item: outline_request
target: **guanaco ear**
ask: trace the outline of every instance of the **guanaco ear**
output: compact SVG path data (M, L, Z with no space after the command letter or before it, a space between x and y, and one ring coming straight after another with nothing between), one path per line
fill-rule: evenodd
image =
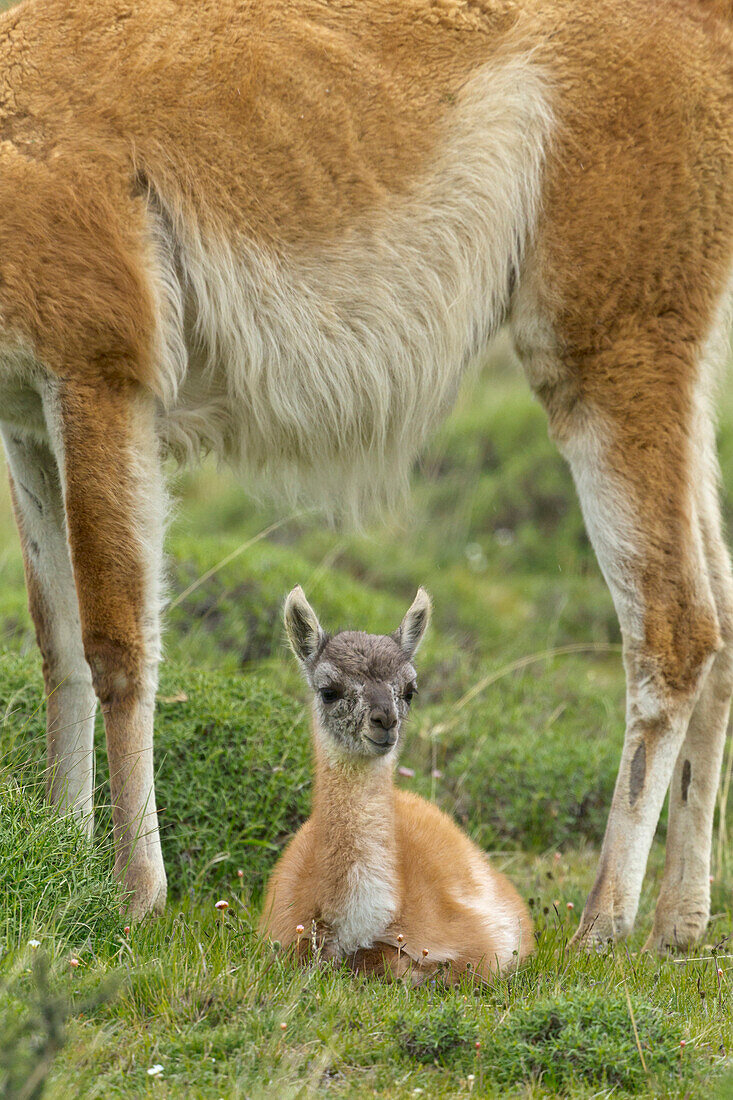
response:
M287 596L284 608L284 621L289 643L296 657L302 662L307 663L318 651L322 643L324 635L317 616L307 600L301 586L296 586Z
M412 659L422 640L430 620L432 607L430 598L426 590L420 587L414 600L394 636L408 660Z

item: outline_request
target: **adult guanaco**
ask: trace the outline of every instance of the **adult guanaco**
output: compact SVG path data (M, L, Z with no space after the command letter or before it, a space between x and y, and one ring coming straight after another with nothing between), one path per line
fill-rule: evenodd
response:
M92 714L101 700L109 755L118 871L132 892L135 913L162 905L166 890L153 791L153 715L160 642L161 567L165 504L161 457L213 451L269 488L320 498L335 512L398 494L429 431L447 410L467 365L508 323L531 385L547 411L551 432L571 467L590 534L621 620L628 689L626 737L598 873L581 921L580 939L604 940L630 931L660 807L671 784L666 866L649 945L688 944L703 932L708 916L712 819L733 681L733 586L719 515L714 431L715 381L726 355L733 258L733 11L729 0L118 0L26 0L0 17L0 416L47 689L50 794L92 824Z
M422 588L395 633L382 636L350 631L327 635L299 586L287 598L284 613L287 636L313 695L312 716L315 774L312 815L294 836L274 870L268 886L260 926L262 932L307 957L315 948L321 958L343 960L358 970L420 981L438 971L450 982L468 973L485 979L522 961L535 945L528 909L509 880L491 867L486 857L452 820L425 799L394 787L394 771L400 739L416 688L414 656L428 625L432 604Z

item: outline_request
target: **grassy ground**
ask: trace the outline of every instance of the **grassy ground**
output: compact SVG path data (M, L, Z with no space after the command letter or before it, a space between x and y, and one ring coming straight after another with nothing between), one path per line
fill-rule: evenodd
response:
M652 853L637 932L628 944L604 957L577 956L566 948L592 877L622 740L623 686L616 619L584 532L568 473L548 440L543 416L505 355L466 386L458 407L423 461L406 514L357 536L328 530L314 518L252 505L235 481L209 467L177 478L178 509L169 540L171 596L157 717L157 780L171 900L165 917L126 930L111 877L103 741L99 739L98 828L93 847L48 812L41 797L43 718L40 667L25 606L20 558L4 487L0 501L0 1088L17 1097L29 1075L46 1080L47 1097L228 1096L462 1096L733 1096L733 1080L726 1077L731 1041L731 864L724 822L716 824L714 915L707 943L688 958L651 959L640 954L661 872L661 844ZM437 615L420 659L420 694L401 761L415 773L399 780L454 814L532 901L538 948L525 969L487 990L414 991L355 980L338 971L297 971L253 934L263 882L283 845L309 810L309 735L302 687L284 646L279 614L283 595L300 582L325 623L384 631L395 627L420 582L432 591ZM720 434L725 482L733 484L733 394L726 392ZM224 917L213 906L220 896L231 902Z

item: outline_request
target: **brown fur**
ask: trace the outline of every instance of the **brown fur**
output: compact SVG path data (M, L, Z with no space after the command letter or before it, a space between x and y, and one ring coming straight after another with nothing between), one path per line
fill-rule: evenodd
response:
M143 549L138 540L146 535L139 520L141 496L146 487L135 480L136 462L129 461L139 437L138 423L148 402L132 384L103 388L70 383L60 386L59 401L65 455L66 509L69 545L77 585L84 651L105 719L116 845L116 868L133 887L150 875L143 844L136 843L141 824L139 816L147 796L140 779L142 756L152 753L152 700L148 683L156 655L146 651L145 622L146 608ZM115 470L114 483L99 472ZM141 717L141 705L151 712Z
M153 179L163 195L196 210L198 216L236 221L254 235L278 243L339 231L357 215L407 187L437 139L441 122L470 70L490 56L517 18L516 5L504 0L474 4L434 4L427 0L411 0L397 9L378 0L363 0L355 19L353 4L336 0L324 5L313 0L279 3L261 0L246 6L208 1L178 5L95 0L94 7L65 0L28 1L4 17L0 53L7 121L0 120L0 136L17 145L23 158L47 166L55 177L64 170L95 184L131 180L136 169ZM75 32L84 39L84 51L71 50L69 36ZM59 109L73 103L73 114ZM368 116L358 109L369 102Z
M706 656L720 645L715 617L705 606L680 548L690 540L690 473L691 391L698 379L697 356L730 273L733 232L733 190L721 186L733 169L733 137L729 120L733 71L730 32L701 24L694 4L653 5L631 0L621 21L608 5L587 6L558 27L551 44L556 64L561 55L567 71L578 72L596 34L603 36L605 47L592 71L564 86L562 129L546 184L546 221L535 259L556 331L564 372L538 387L559 439L590 411L602 413L613 427L614 444L608 462L635 500L646 545L640 581L647 609L646 646L659 662L662 675L672 690L690 691ZM689 80L680 84L667 61L682 54ZM705 165L716 185L705 187L702 178L695 180L695 165ZM597 149L597 134L605 133L604 149ZM650 497L649 485L665 487Z
M109 389L96 390L64 386L60 398L65 453L72 459L66 466L66 505L69 539L80 600L84 646L102 708L124 701L139 690L144 659L140 610L143 600L140 561L130 531L133 502L125 474L125 456L130 446L128 419L130 412L127 394ZM114 482L100 475L100 470L119 470Z

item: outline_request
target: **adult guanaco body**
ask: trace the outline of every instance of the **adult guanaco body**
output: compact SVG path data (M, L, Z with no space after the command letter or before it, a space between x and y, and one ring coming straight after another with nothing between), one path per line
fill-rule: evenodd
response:
M335 512L398 493L429 431L448 408L467 364L506 323L577 485L584 517L621 621L628 689L626 738L597 877L581 919L581 939L623 936L634 922L647 856L664 796L671 791L667 862L649 945L689 944L707 925L713 811L733 682L733 586L719 515L714 430L715 381L726 355L733 249L733 13L727 0L182 0L26 0L0 17L0 416L48 695L50 796L91 822L93 716L97 697L105 714L118 869L139 913L163 904L166 890L153 791L153 713L160 642L161 566L165 503L161 457L213 451L270 487L321 498Z

